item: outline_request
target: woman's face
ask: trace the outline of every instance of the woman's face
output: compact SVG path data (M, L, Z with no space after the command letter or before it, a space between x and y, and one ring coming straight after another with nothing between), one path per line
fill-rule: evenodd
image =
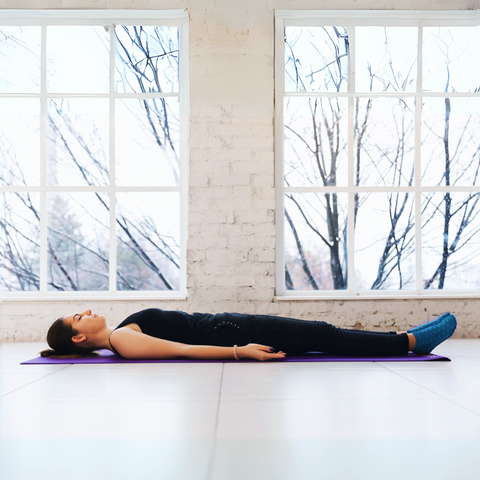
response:
M91 310L87 310L87 311L80 313L69 314L63 318L64 323L70 324L74 330L78 331L78 334L82 334L88 337L94 335L106 327L106 319L104 315L93 314Z

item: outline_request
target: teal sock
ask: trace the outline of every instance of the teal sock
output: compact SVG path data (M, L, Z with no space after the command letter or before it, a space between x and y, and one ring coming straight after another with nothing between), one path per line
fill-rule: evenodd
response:
M415 347L413 349L414 353L423 355L431 352L434 348L447 339L454 333L457 324L456 319L453 315L448 315L439 322L434 325L425 328L421 330L417 330L414 334L416 341Z
M425 324L417 326L417 327L407 330L407 333L413 333L422 330L431 326L435 325L441 321L447 316L451 314L447 312L433 320Z

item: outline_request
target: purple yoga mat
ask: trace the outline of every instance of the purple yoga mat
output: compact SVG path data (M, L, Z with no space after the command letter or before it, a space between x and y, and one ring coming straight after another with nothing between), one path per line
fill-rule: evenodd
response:
M95 357L67 358L63 359L47 357L38 357L21 363L21 365L62 364L89 364L122 363L223 363L227 363L236 362L236 360L195 360L187 359L165 360L130 360L122 358L107 350L99 350L99 355ZM301 356L287 356L286 358L272 361L279 362L382 362L428 361L451 361L449 358L432 354L426 355L417 355L411 352L406 356L372 357L353 357L329 355L318 352L311 352ZM238 362L259 362L253 359L251 360L241 360Z

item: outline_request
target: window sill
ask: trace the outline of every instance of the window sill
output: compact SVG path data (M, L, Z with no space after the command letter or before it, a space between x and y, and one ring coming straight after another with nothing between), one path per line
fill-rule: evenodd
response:
M424 300L435 299L439 300L444 299L480 299L480 292L463 293L447 292L438 292L426 294L425 292L413 293L408 293L396 294L389 293L381 294L377 293L373 294L359 293L357 294L351 293L340 295L324 294L326 295L313 294L303 293L305 294L280 295L274 297L274 302L305 301L330 301L334 300L339 301L382 300Z

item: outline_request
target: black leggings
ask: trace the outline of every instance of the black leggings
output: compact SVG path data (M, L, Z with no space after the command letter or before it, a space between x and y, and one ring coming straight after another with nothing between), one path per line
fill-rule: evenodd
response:
M397 334L393 332L372 332L339 328L322 321L309 321L262 315L251 315L232 313L215 314L208 322L206 327L199 340L202 344L220 346L245 345L249 343L257 343L269 346L291 355L297 355L312 351L317 351L335 355L356 356L397 356L408 355L408 334Z

